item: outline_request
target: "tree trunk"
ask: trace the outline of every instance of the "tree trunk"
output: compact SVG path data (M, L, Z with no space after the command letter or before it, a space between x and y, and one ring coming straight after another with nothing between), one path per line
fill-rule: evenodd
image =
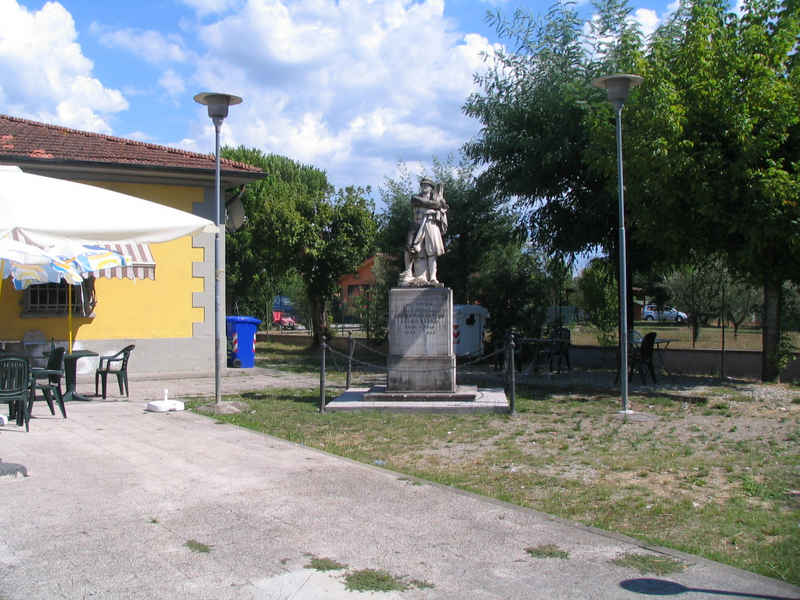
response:
M762 362L761 377L762 381L774 381L779 377L778 354L781 331L780 320L780 315L782 291L782 282L764 280L764 317L762 325Z
M328 335L327 322L326 304L322 298L318 297L310 297L309 301L311 309L312 329L312 344L316 347L321 345L323 335Z
M732 324L733 322L734 328L734 337L738 339L738 331L740 326L743 322L745 317L742 317L738 322L732 318L731 319Z

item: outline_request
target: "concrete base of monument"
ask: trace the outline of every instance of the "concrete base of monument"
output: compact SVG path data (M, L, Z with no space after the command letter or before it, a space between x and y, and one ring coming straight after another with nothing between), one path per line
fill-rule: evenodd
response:
M473 402L478 395L478 390L477 386L454 386L455 391L423 390L410 389L404 390L390 390L383 386L376 386L365 394L364 400L369 401L450 401Z
M468 413L507 413L509 409L508 401L502 388L492 388L480 389L475 386L458 386L454 393L439 392L387 392L384 386L375 386L371 388L350 388L333 400L326 404L326 411L345 411L374 410L392 412Z
M448 356L418 356L408 357L388 355L387 360L387 383L388 393L418 393L423 394L432 393L453 394L459 392L456 383L456 358L454 354Z

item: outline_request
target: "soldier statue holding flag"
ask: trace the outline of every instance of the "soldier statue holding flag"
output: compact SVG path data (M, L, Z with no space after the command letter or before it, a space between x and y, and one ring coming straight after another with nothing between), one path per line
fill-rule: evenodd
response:
M443 238L447 230L447 213L448 207L444 199L443 184L436 184L426 177L420 181L420 192L411 198L413 220L410 226L404 253L405 269L399 276L399 287L441 287L442 285L437 279L437 258L445 252Z

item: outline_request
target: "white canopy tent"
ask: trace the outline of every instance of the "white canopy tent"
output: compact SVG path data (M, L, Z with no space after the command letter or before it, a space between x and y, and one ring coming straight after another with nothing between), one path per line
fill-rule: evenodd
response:
M0 166L0 238L15 238L45 249L59 247L73 243L102 245L110 248L124 244L141 244L165 242L198 232L214 233L218 230L212 221L186 212L133 196L90 185L23 172L18 166Z
M162 242L172 240L199 231L213 233L216 228L211 221L186 212L128 195L94 186L27 173L15 166L0 166L0 239L16 228L24 232L26 237L44 246L51 246L64 239L86 243L135 242Z

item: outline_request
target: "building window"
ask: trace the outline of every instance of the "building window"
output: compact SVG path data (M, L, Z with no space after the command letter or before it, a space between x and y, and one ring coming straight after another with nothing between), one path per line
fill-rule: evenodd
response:
M23 315L32 316L63 315L67 314L68 303L70 299L67 284L63 282L59 284L52 283L35 285L31 285L25 290L23 304ZM80 285L73 285L71 295L71 309L73 315L85 317L93 317L96 303L94 288L94 277L89 277Z

